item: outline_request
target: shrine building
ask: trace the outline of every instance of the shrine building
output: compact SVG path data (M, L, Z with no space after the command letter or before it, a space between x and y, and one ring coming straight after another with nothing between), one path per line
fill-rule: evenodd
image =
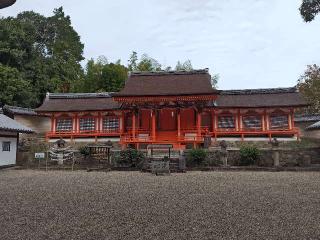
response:
M307 106L305 101L295 87L288 88L234 90L217 90L212 88L210 75L207 68L203 70L159 72L134 72L129 75L124 87L120 92L112 93L48 93L42 105L36 109L37 113L51 118L51 130L45 134L48 141L56 140L61 137L73 141L117 141L124 147L131 146L139 149L151 144L172 144L175 149L183 149L190 145L197 146L203 144L205 136L211 137L212 141L224 140L241 141L259 140L268 141L272 138L295 140L299 138L299 129L294 126L294 110Z

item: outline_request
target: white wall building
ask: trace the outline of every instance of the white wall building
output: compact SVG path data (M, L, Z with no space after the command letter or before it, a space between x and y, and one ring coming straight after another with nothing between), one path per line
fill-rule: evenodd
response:
M34 132L30 128L26 127L12 119L0 113L0 168L15 165L16 163L17 150L19 138L19 133L30 133Z

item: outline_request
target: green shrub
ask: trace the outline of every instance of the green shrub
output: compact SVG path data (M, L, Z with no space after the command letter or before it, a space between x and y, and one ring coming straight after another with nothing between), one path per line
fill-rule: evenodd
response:
M259 159L260 155L260 150L255 146L242 146L240 149L240 160L239 165L244 166L255 165Z
M203 149L193 149L189 151L187 155L187 165L190 166L201 166L205 161L207 156L207 152Z
M133 167L141 167L145 159L145 155L143 154L144 153L135 149L129 148L121 151L120 152L119 156L116 160L117 163L122 166Z
M85 146L81 146L79 149L80 154L84 155L85 156L89 156L90 152L89 148Z

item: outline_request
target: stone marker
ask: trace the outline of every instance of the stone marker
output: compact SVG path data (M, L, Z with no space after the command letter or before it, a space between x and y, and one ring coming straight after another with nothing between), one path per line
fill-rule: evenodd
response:
M219 143L219 144L221 148L220 155L221 161L222 161L224 166L228 166L227 162L228 154L227 148L227 144L225 140L224 140Z

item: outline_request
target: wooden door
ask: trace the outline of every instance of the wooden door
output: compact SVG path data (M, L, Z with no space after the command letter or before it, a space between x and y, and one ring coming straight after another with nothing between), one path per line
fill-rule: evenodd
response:
M173 131L177 129L177 117L176 110L174 109L162 109L160 110L159 111L159 129L163 131Z
M151 110L141 110L140 113L140 126L142 130L150 130L151 128Z
M181 128L184 129L192 129L196 127L196 123L195 110L190 108L191 109L183 109L181 112Z

